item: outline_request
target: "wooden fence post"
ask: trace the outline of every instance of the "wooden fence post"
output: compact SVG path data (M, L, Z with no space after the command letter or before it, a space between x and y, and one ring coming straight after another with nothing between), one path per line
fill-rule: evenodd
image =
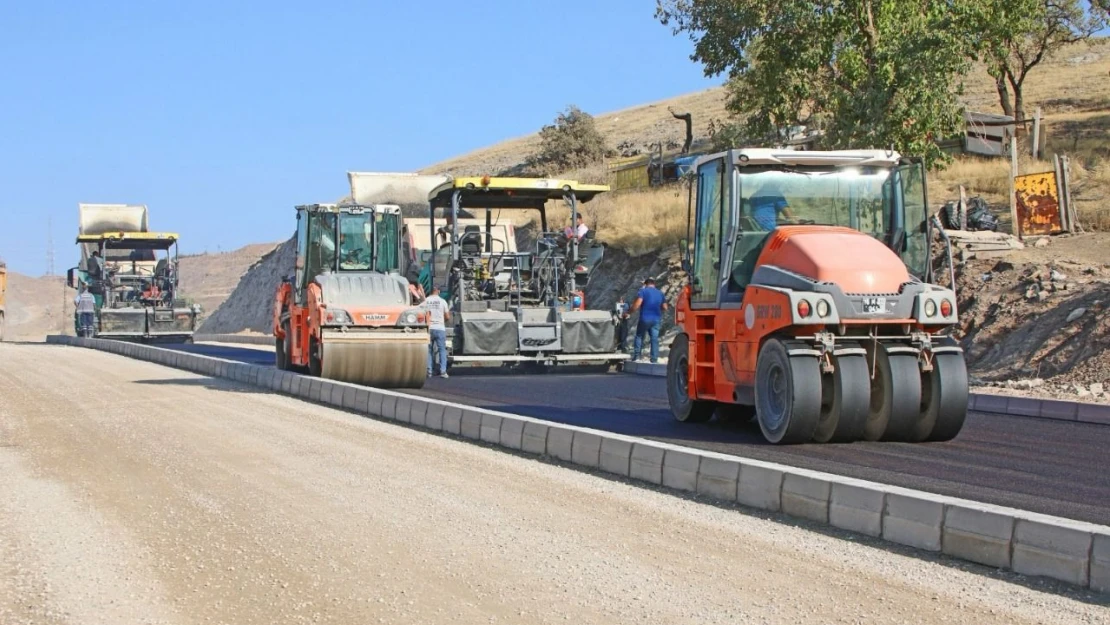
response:
M1017 138L1016 133L1010 137L1011 166L1010 185L1010 202L1012 225L1012 234L1020 239L1022 238L1018 219L1016 191L1016 178L1018 175Z
M1040 155L1041 114L1041 108L1037 107L1035 111L1033 123L1032 144L1031 154L1035 161L1038 159Z

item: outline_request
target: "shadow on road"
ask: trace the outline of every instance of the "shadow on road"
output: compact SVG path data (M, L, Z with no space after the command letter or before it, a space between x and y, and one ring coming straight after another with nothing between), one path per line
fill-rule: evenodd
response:
M216 391L271 395L275 393L271 390L222 378L200 377L198 378L171 378L138 380L134 383L146 385L201 387Z

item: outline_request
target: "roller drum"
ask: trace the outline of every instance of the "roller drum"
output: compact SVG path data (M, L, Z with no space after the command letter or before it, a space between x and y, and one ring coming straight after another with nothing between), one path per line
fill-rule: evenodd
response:
M335 336L325 332L320 348L322 378L381 388L422 388L426 379L427 354L429 341L426 334L366 334Z

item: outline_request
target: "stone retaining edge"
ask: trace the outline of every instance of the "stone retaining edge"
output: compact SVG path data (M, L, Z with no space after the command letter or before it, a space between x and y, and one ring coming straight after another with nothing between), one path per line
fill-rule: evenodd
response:
M985 393L970 393L969 402L970 410L998 415L1028 417L1106 425L1110 425L1110 404L1104 404L1000 395ZM624 364L624 372L628 374L662 377L666 377L666 365L634 362L629 362Z
M529 454L553 457L565 462L690 493L694 493L872 536L886 541L1022 574L1049 578L1102 593L1110 593L1110 527L1029 512L735 456L726 455L415 396L404 393L315 378L244 363L139 344L56 335L47 337L47 343L95 349L215 377L220 377L359 413L443 432Z

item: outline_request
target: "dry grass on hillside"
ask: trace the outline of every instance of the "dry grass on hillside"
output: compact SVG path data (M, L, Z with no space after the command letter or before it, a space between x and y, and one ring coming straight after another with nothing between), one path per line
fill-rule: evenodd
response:
M964 157L957 160L945 170L933 174L930 179L929 194L931 204L935 207L950 199L958 198L958 187L962 184L970 195L980 195L993 206L1008 210L1010 186L1010 162L1006 159L995 159ZM1086 228L1102 231L1110 230L1110 161L1097 155L1086 153L1071 156L1070 165L1072 196L1080 223ZM1019 159L1018 167L1021 174L1053 171L1053 163L1049 160L1038 160L1022 155Z
M671 107L678 113L691 112L695 139L707 137L710 120L726 118L725 102L726 94L723 88L718 87L657 102L595 116L597 128L606 137L608 146L614 149L621 141L630 141L642 148L656 142L684 141L685 123L673 118L667 108ZM559 111L553 109L549 119L539 120L536 134L509 139L423 168L418 173L444 173L456 175L481 175L500 172L523 163L528 156L538 150L540 143L538 132L540 127L551 122ZM597 171L604 172L606 168L602 167Z
M1110 207L1105 200L1110 193L1110 105L1110 37L1076 44L1049 58L1032 72L1025 87L1026 106L1030 115L1038 105L1044 110L1047 153L1069 154L1072 162L1073 196L1081 220L1087 227L1110 230ZM673 244L685 235L686 201L685 188L673 188L604 194L586 210L590 224L604 240L635 255ZM656 141L682 142L685 125L672 117L668 109L693 113L695 144L707 139L710 120L727 118L725 89L719 87L667 100L596 116L596 122L611 148L628 141L642 148ZM958 186L963 184L971 195L981 195L994 206L1008 207L1009 161L962 156L945 170L930 174L929 197L934 208L958 196ZM538 133L502 142L422 169L421 173L481 174L505 170L523 162L539 145ZM968 75L962 100L971 110L1000 112L995 85L983 67L977 67ZM605 162L585 169L566 173L562 176L585 183L608 183ZM566 223L566 210L559 201L549 208L552 229ZM1033 162L1026 157L1020 161L1021 172L1052 171L1051 162Z
M684 185L671 188L655 190L605 194L581 206L588 226L595 231L597 237L610 245L621 249L633 257L675 245L686 235L688 197ZM550 202L547 209L549 229L560 230L570 223L570 211L563 201Z

